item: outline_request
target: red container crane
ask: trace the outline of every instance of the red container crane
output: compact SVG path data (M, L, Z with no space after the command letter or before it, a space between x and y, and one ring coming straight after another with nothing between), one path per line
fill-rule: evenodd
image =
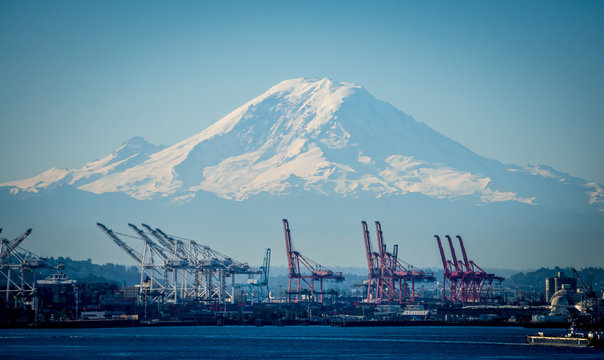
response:
M456 235L463 257L463 261L457 259L453 241L449 235L446 235L449 245L452 257L452 261L446 258L440 237L435 234L444 269L442 295L443 301L448 301L454 303L479 303L483 302L487 299L494 280L501 282L504 278L486 272L473 261L468 259L467 253L461 236Z
M306 300L323 303L324 297L323 280L331 279L339 282L345 279L341 272L334 272L326 268L295 250L291 238L291 233L287 219L283 219L283 223L288 264L289 272L289 276L287 296L287 302L299 302L305 300L303 295L307 295ZM302 273L300 269L306 269L306 272ZM292 290L292 284L296 286ZM316 284L316 283L318 283L318 290Z
M415 281L435 281L433 274L428 274L399 259L398 254L398 245L393 245L393 252L388 252L383 236L383 232L379 221L375 221L378 245L378 252L373 252L371 248L371 244L369 232L366 221L362 221L364 239L369 273L369 277L366 302L382 304L393 303L401 304L414 302L416 297L415 286Z

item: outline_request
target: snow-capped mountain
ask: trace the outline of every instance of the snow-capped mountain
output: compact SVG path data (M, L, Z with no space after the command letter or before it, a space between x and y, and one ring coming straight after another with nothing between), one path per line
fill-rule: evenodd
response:
M31 178L0 184L0 186L7 186L11 187L11 193L17 194L20 190L30 192L37 192L54 187L58 185L68 185L79 187L97 180L102 177L133 167L142 163L149 158L150 155L164 148L164 146L159 146L151 144L146 141L141 137L134 137L123 144L110 154L102 159L88 163L81 168L69 170L65 169L52 168L38 175Z
M505 164L479 156L453 140L445 137L392 106L375 98L359 85L324 79L301 78L283 81L224 117L202 132L169 147L154 146L141 138L131 139L105 158L89 163L78 169L66 170L53 168L35 177L1 184L15 194L21 191L36 192L66 185L97 194L120 192L140 200L168 198L177 202L188 202L200 192L211 192L224 199L243 201L259 194L278 195L306 192L330 196L353 197L368 194L375 197L398 196L414 193L441 199L467 199L477 204L497 202L514 202L580 210L602 210L604 206L604 192L601 185L573 177L542 165L517 166Z
M381 220L387 232L389 244L400 243L401 257L417 266L438 266L440 259L432 234L462 234L471 248L471 257L484 266L524 268L555 265L600 266L604 243L604 192L601 185L565 174L543 165L510 166L478 155L372 95L358 85L323 79L296 79L283 81L192 137L168 147L152 145L139 137L131 139L107 156L76 169L52 169L32 178L0 184L0 218L7 234L32 227L36 233L28 239L27 248L39 254L80 258L93 257L97 262L130 262L94 225L99 221L119 231L129 222L145 222L176 234L197 239L238 259L258 264L266 246L283 255L281 218L289 218L302 247L314 260L331 265L363 266L364 259L360 220ZM274 263L284 265L284 258L278 255Z

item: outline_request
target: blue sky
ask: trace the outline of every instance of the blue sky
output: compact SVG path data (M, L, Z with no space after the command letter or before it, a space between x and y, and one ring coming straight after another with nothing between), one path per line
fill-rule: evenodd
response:
M157 2L147 1L1 1L0 14L0 182L36 175L51 167L72 168L108 154L128 138L139 135L152 142L169 145L201 131L227 113L284 79L306 76L329 77L335 80L359 83L377 96L482 155L512 164L542 163L573 175L604 183L604 1L481 1L471 2L303 1Z

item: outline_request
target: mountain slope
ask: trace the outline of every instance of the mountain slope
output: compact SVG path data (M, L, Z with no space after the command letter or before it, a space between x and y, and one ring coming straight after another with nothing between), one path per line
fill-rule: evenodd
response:
M62 169L52 168L34 177L28 179L0 184L0 186L6 186L11 187L11 192L16 194L21 190L29 192L35 192L65 184L77 187L94 181L100 178L116 172L120 172L124 170L142 163L149 158L150 155L164 148L164 146L150 144L141 137L134 137L124 143L118 148L110 154L103 158L89 163L79 169L66 170Z
M221 119L205 130L172 146L164 148L155 147L141 139L131 140L107 157L74 170L52 169L34 178L0 184L9 187L14 194L20 191L35 192L61 185L68 185L97 194L121 192L138 199L167 198L178 202L189 201L201 191L213 193L225 199L243 201L259 194L280 195L308 192L329 196L352 197L368 195L374 197L397 196L415 193L438 199L467 199L476 204L499 202L513 202L582 211L603 211L604 195L601 185L572 177L544 166L521 166L507 165L479 156L458 143L445 137L388 104L376 99L360 86L326 79L291 79L280 83ZM130 148L135 145L139 146L138 152Z

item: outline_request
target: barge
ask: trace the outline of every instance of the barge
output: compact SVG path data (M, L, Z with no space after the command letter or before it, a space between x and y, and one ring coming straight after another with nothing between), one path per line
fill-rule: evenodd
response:
M545 336L543 332L539 332L538 335L528 335L527 340L530 345L555 346L570 347L604 347L604 332L602 331L577 332L571 328L568 334L561 336Z

